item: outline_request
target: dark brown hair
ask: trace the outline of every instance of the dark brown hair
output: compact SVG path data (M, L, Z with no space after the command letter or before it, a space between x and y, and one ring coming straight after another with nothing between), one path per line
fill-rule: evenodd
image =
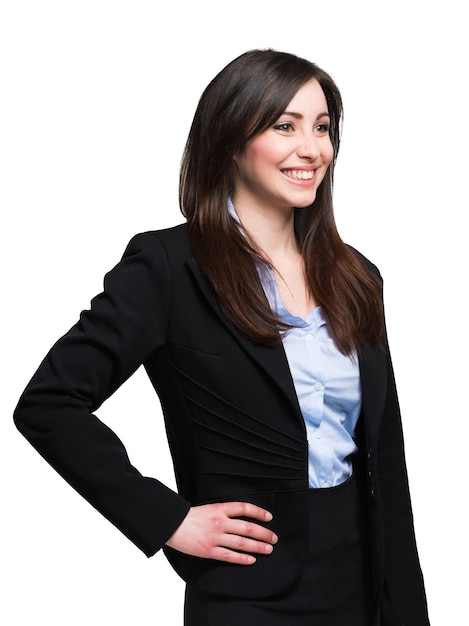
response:
M330 136L334 151L333 160L311 206L295 211L295 232L304 261L307 280L313 297L321 306L331 334L338 348L345 354L349 354L365 340L376 346L383 343L385 334L380 281L359 256L340 239L334 219L332 196L334 165L339 150L342 115L342 99L333 79L315 64L291 54L268 49L247 51L227 65L207 86L199 101L182 158L180 176L180 206L188 224L188 231L193 255L214 289L224 314L249 339L265 345L274 345L280 342L279 330L286 329L271 310L264 295L256 264L265 262L250 239L242 235L228 211L227 200L233 191L234 171L234 155L241 153L249 141L272 126L279 118L300 87L313 78L319 82L326 97L330 118Z

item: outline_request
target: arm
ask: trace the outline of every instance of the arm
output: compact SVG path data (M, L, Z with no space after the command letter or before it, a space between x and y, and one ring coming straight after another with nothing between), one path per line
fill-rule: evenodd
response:
M147 234L135 237L130 243L121 261L105 278L103 292L93 299L90 310L83 312L77 324L52 347L20 398L14 417L18 429L48 462L85 498L149 556L158 550L179 525L190 507L185 500L156 480L142 476L131 464L123 445L116 435L92 413L151 355L165 343L170 279L164 252L155 236Z
M378 461L379 490L382 507L382 520L384 535L385 564L383 592L381 598L381 626L429 626L428 613L422 573L420 567L415 536L405 457L404 443L401 417L392 363L388 345L385 346L386 369L386 394L376 454ZM378 280L383 298L383 281L378 268L362 255L352 248L357 255Z
M380 490L382 500L385 548L385 575L381 606L382 626L406 625L425 626L429 624L426 599L422 574L419 563L413 521L406 466L402 426L393 370L390 355L387 351L387 395L380 433L378 449L378 467Z

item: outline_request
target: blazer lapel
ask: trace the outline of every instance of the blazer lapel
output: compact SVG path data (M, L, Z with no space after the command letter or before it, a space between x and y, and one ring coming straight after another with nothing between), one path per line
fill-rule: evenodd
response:
M294 385L285 352L282 343L274 347L268 347L260 345L250 341L241 334L222 313L219 306L212 288L206 277L202 273L195 259L192 258L187 261L187 266L192 276L196 282L203 296L214 310L231 335L236 339L250 357L256 361L288 398L299 418L303 421Z

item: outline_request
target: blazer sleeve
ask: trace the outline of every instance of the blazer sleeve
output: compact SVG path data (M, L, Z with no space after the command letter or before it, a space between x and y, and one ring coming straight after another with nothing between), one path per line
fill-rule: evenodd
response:
M428 610L423 578L418 556L406 465L403 432L397 393L391 358L387 348L387 396L381 425L378 449L378 477L382 502L385 550L385 570L384 585L381 600L381 626L392 626L400 624L419 626L429 626Z
M381 420L377 449L369 449L370 476L379 484L379 497L382 508L382 527L384 547L384 583L380 601L380 626L429 626L428 610L423 577L418 556L405 457L405 450L401 415L392 362L388 342L385 344L386 373L384 408ZM383 280L378 268L359 252L351 248L377 278L381 286L381 297L383 297Z
M47 461L91 504L119 529L148 556L153 555L169 538L187 514L189 505L183 498L154 478L144 477L131 464L124 446L115 433L94 415L99 406L147 359L164 345L167 325L170 288L170 275L164 250L155 234L145 233L132 238L122 259L105 277L103 291L92 300L90 309L81 313L79 320L52 348L25 389L14 412L16 427Z

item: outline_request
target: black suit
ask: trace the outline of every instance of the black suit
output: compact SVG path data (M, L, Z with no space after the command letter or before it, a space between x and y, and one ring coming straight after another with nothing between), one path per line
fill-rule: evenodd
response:
M308 451L304 424L283 347L267 348L248 341L222 315L212 291L190 254L185 225L137 236L131 241L121 262L105 277L105 290L93 300L91 310L83 312L78 323L53 347L24 392L15 414L17 426L42 455L88 500L149 556L161 548L183 519L190 505L225 500L247 500L261 505L275 514L271 525L281 538L273 553L249 568L186 556L166 548L168 558L184 579L208 590L223 593L226 589L245 597L270 595L283 589L299 575L309 528L304 499L308 486ZM424 626L428 623L422 579L416 549L405 465L400 418L389 353L363 346L360 357L363 409L357 432L359 448L356 469L366 491L370 518L375 590L384 608L382 625ZM143 362L162 404L179 491L178 495L152 478L143 477L130 464L123 445L113 433L92 414Z

